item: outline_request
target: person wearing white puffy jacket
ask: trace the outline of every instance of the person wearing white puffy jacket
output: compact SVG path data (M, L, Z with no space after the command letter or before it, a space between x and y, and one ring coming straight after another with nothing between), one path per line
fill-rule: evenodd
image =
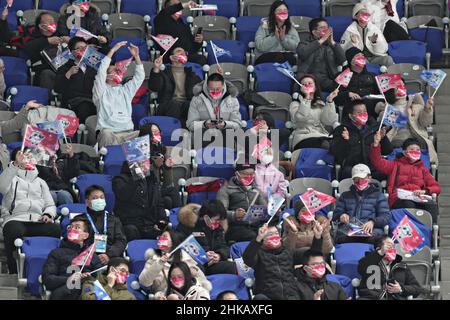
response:
M393 59L388 54L388 44L382 32L375 24L371 22L372 14L371 10L364 4L359 3L354 6L352 15L354 20L352 24L348 26L341 39L341 45L344 51L352 47L355 47L362 51L369 62L375 64L383 65L388 67L394 64Z
M38 177L38 171L31 161L26 161L31 158L30 153L26 149L23 154L19 148L12 152L12 158L16 160L10 163L4 170L0 176L0 191L3 195L1 209L1 213L3 232L7 262L10 274L17 274L17 266L13 254L15 247L14 242L17 238L21 238L33 236L41 236L60 237L60 226L54 223L54 219L56 216L56 208L48 186L45 181Z

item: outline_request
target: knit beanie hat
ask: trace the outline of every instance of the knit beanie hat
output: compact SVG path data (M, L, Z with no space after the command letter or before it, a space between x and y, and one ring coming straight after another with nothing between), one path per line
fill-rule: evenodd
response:
M350 47L345 53L345 55L349 65L351 64L351 62L356 55L360 53L362 53L362 51L356 47Z

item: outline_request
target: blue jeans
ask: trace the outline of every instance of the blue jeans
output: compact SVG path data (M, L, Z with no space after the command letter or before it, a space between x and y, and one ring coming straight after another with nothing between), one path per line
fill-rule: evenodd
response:
M57 191L50 191L56 206L58 206L64 204L69 204L73 203L73 198L69 191L63 190L59 190Z

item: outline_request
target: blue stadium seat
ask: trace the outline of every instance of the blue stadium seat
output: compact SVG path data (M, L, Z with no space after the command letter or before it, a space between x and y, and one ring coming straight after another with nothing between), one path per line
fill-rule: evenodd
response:
M129 263L130 261L130 273L134 274L139 275L143 269L146 261L145 257L145 253L149 248L153 248L153 249L157 248L157 240L133 240L128 243L126 250L126 256L130 258Z
M431 165L429 153L427 149L421 149L421 159L424 163L424 166L430 169L431 167ZM397 155L403 152L403 149L401 148L395 148L392 152L392 153L387 156L387 160L391 160L392 161L396 159Z
M14 87L17 88L17 95L13 96L11 102L11 111L19 111L27 102L31 100L35 100L39 103L45 105L49 105L49 93L48 89L35 86L19 85ZM11 87L7 92L7 97L10 93Z
M251 241L245 241L243 242L237 242L231 245L230 248L230 254L232 259L234 260L242 257L243 253L250 242Z
M217 5L218 9L216 13L217 16L224 16L229 18L232 17L238 17L239 13L239 1L237 0L204 0L203 3L206 4L210 5L212 4Z
M250 117L249 116L249 112L248 107L243 98L241 94L239 94L238 97L237 96L240 106L240 107L239 111L241 115L241 119L247 121L248 121Z
M333 171L334 162L334 158L327 150L319 148L305 148L301 150L300 155L295 165L295 178L301 178L305 177L312 178L322 178L330 181L333 179L334 169ZM320 160L325 161L326 165L316 163Z
M358 265L360 259L363 258L366 252L373 251L374 249L372 244L360 243L346 243L342 244L335 244L335 252L334 254L336 262L336 274L346 276L351 279L357 278L360 279L361 275L359 274L357 269Z
M344 290L348 298L352 298L354 294L354 288L351 283L352 279L342 275L329 274L325 276L328 281L338 283Z
M162 143L167 146L173 146L177 145L180 141L172 141L171 136L174 131L181 128L181 124L179 120L175 118L166 116L148 116L150 117L145 117L140 120L139 126L150 123L155 123L161 128Z
M316 18L321 16L321 0L285 0L289 8L289 12L290 16L308 16L306 17Z
M135 281L139 282L139 275L138 275L131 273L130 273L127 278L127 285L128 291L132 293L136 298L138 300L146 300L146 297L139 291L141 290L136 290L132 288L131 284Z
M245 54L247 51L247 45L241 41L229 40L214 40L213 43L217 46L231 53L231 56L225 54L219 57L218 58L219 63L230 63L245 64ZM207 45L208 59L208 64L211 65L216 64L216 62L210 41L209 40Z
M39 9L48 10L54 11L59 13L60 12L60 8L65 4L69 2L68 0L39 0Z
M283 92L291 94L293 81L288 77L280 73L272 63L262 63L255 66L255 72L256 80L257 92L274 91Z
M1 56L0 58L3 60L5 65L4 76L7 88L14 86L21 85L27 85L29 82L29 73L27 64L25 59L13 57Z
M13 4L8 10L9 13L7 17L7 21L10 29L12 31L16 30L17 26L17 21L16 12L20 10L25 11L25 10L29 10L34 8L34 0L17 0L13 2ZM6 6L6 0L0 0L0 7L2 11Z
M368 71L375 74L376 75L377 75L381 74L380 67L380 65L376 64L368 64L366 65L367 71Z
M175 229L178 224L179 224L178 217L178 213L180 208L174 208L170 210L169 221L172 225L172 229Z
M229 274L216 274L214 275L207 276L207 279L211 282L212 286L212 291L211 289L210 296L211 300L215 300L220 293L224 291L234 291L240 300L249 300L249 296L247 288L245 285L245 279L241 276Z
M187 62L185 65L185 67L189 67L193 69L191 70L202 80L204 80L204 73L201 65L195 63Z
M237 34L236 39L248 45L249 42L253 42L255 39L255 34L261 23L261 19L264 17L256 16L242 16L237 18L236 26L237 30Z
M187 190L188 194L187 199L187 203L193 203L202 204L204 201L209 200L215 200L217 196L217 193L220 188L220 187L216 185L218 189L213 188L209 191L203 191L193 192L188 186ZM221 179L213 179L216 177L207 177L211 179L207 179L209 183L214 182ZM220 180L219 182L221 186L226 182L223 178L221 182Z
M147 15L151 16L157 14L157 5L158 1L156 0L126 0L121 2L121 12L124 13L129 13L138 14L143 16Z
M10 153L16 149L16 148L20 148L22 144L22 141L16 141L18 142L14 142L7 144L7 148Z
M350 16L326 16L325 19L328 22L329 26L333 28L333 34L334 40L338 43L340 43L340 38L341 40L342 36L349 25L353 22L353 18Z
M107 204L105 209L112 214L115 203L115 197L114 193L112 189L112 176L108 175L100 174L84 174L77 177L76 185L79 191L80 202L83 203L85 202L85 191L89 186L94 185L99 185L105 189L105 196Z
M234 150L228 148L214 147L207 147L197 151L196 161L198 165L198 169L197 176L203 176L223 178L227 180L232 177L235 173L234 166L234 161L236 157L236 154Z
M23 240L22 252L25 254L24 275L27 280L27 291L33 295L40 296L40 288L39 277L42 273L44 265L50 252L60 246L60 239L51 237L28 237Z
M415 40L423 42L427 44L427 52L431 52L431 61L436 61L441 59L443 54L442 49L444 45L444 31L440 29L429 27L431 28L417 28L409 29L409 32L412 38Z
M64 204L57 207L57 214L62 216L61 211L64 207L65 208L69 209L69 215L61 218L60 222L61 234L62 237L66 237L67 231L67 226L69 225L70 221L70 213L85 213L86 211L86 204L84 203L74 203L70 204Z
M108 151L107 155L104 158L105 163L104 166L104 174L115 176L120 175L122 166L124 161L126 161L125 155L122 149L122 145L111 145L106 147Z
M140 123L142 119L148 116L148 104L143 104L139 103L141 104L133 104L132 107L132 119L134 127L135 130L139 130ZM148 99L144 99L147 100L148 102Z
M404 10L405 12L404 7L405 7L404 0L398 0L396 8L397 8L397 12L399 16L400 19L404 17Z
M427 49L425 43L420 41L412 40L402 40L400 41L393 41L389 43L388 48L388 53L393 59L395 63L409 63L421 65L425 65L425 57Z
M122 41L127 41L138 47L139 47L139 53L141 60L146 61L150 60L149 59L149 54L147 44L145 40L139 38L131 37L117 37L113 39L112 40L110 44L110 48L114 47L115 45L116 44ZM128 48L128 46L125 46L121 48L114 54L113 58L115 62L123 60L128 59L132 56Z

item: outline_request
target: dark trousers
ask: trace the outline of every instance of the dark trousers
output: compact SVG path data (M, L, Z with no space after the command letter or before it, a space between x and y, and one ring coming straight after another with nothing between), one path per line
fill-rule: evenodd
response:
M387 21L384 29L383 34L385 38L388 43L393 41L406 40L410 40L411 38L405 29L395 22L391 20L390 20L388 21Z
M164 208L169 209L181 207L181 199L179 191L175 187L171 186L169 187L162 187L161 190L161 195L163 199L164 203Z
M256 59L255 64L255 65L263 63L282 63L286 61L288 61L291 66L293 66L297 64L297 60L293 52L269 52L263 54Z
M158 107L157 114L160 116L168 116L173 117L177 119L181 122L183 128L186 128L186 120L187 120L190 103L190 101L182 101L174 99L170 99L172 100L162 103Z
M16 261L13 254L16 248L13 242L18 238L22 239L26 237L37 236L45 236L59 238L60 236L60 227L58 224L50 223L28 222L14 221L10 221L5 224L3 231L5 246L5 250L9 272L11 274L17 274L17 266Z
M81 289L68 289L66 285L64 285L52 291L51 295L50 296L50 300L80 300L81 296Z
M439 214L438 207L437 203L433 202L423 203L417 203L413 201L407 200L403 200L399 199L393 204L392 209L411 208L420 209L428 211L431 215L432 217L433 223L437 223L437 219Z
M95 106L92 102L86 101L84 101L76 105L70 105L70 107L76 114L79 119L80 123L84 124L86 119L90 116L98 114Z
M219 261L219 262L210 266L206 266L205 269L205 275L222 274L237 274L236 265L234 262L230 261Z
M329 150L330 146L329 138L322 137L320 138L309 138L301 141L295 145L294 150L306 148L320 148L324 149Z
M129 242L134 240L143 239L155 239L159 236L160 236L162 232L152 228L152 229L149 228L145 230L141 229L143 228L139 228L135 225L131 224L125 224L127 225L123 225L124 232L127 240Z

